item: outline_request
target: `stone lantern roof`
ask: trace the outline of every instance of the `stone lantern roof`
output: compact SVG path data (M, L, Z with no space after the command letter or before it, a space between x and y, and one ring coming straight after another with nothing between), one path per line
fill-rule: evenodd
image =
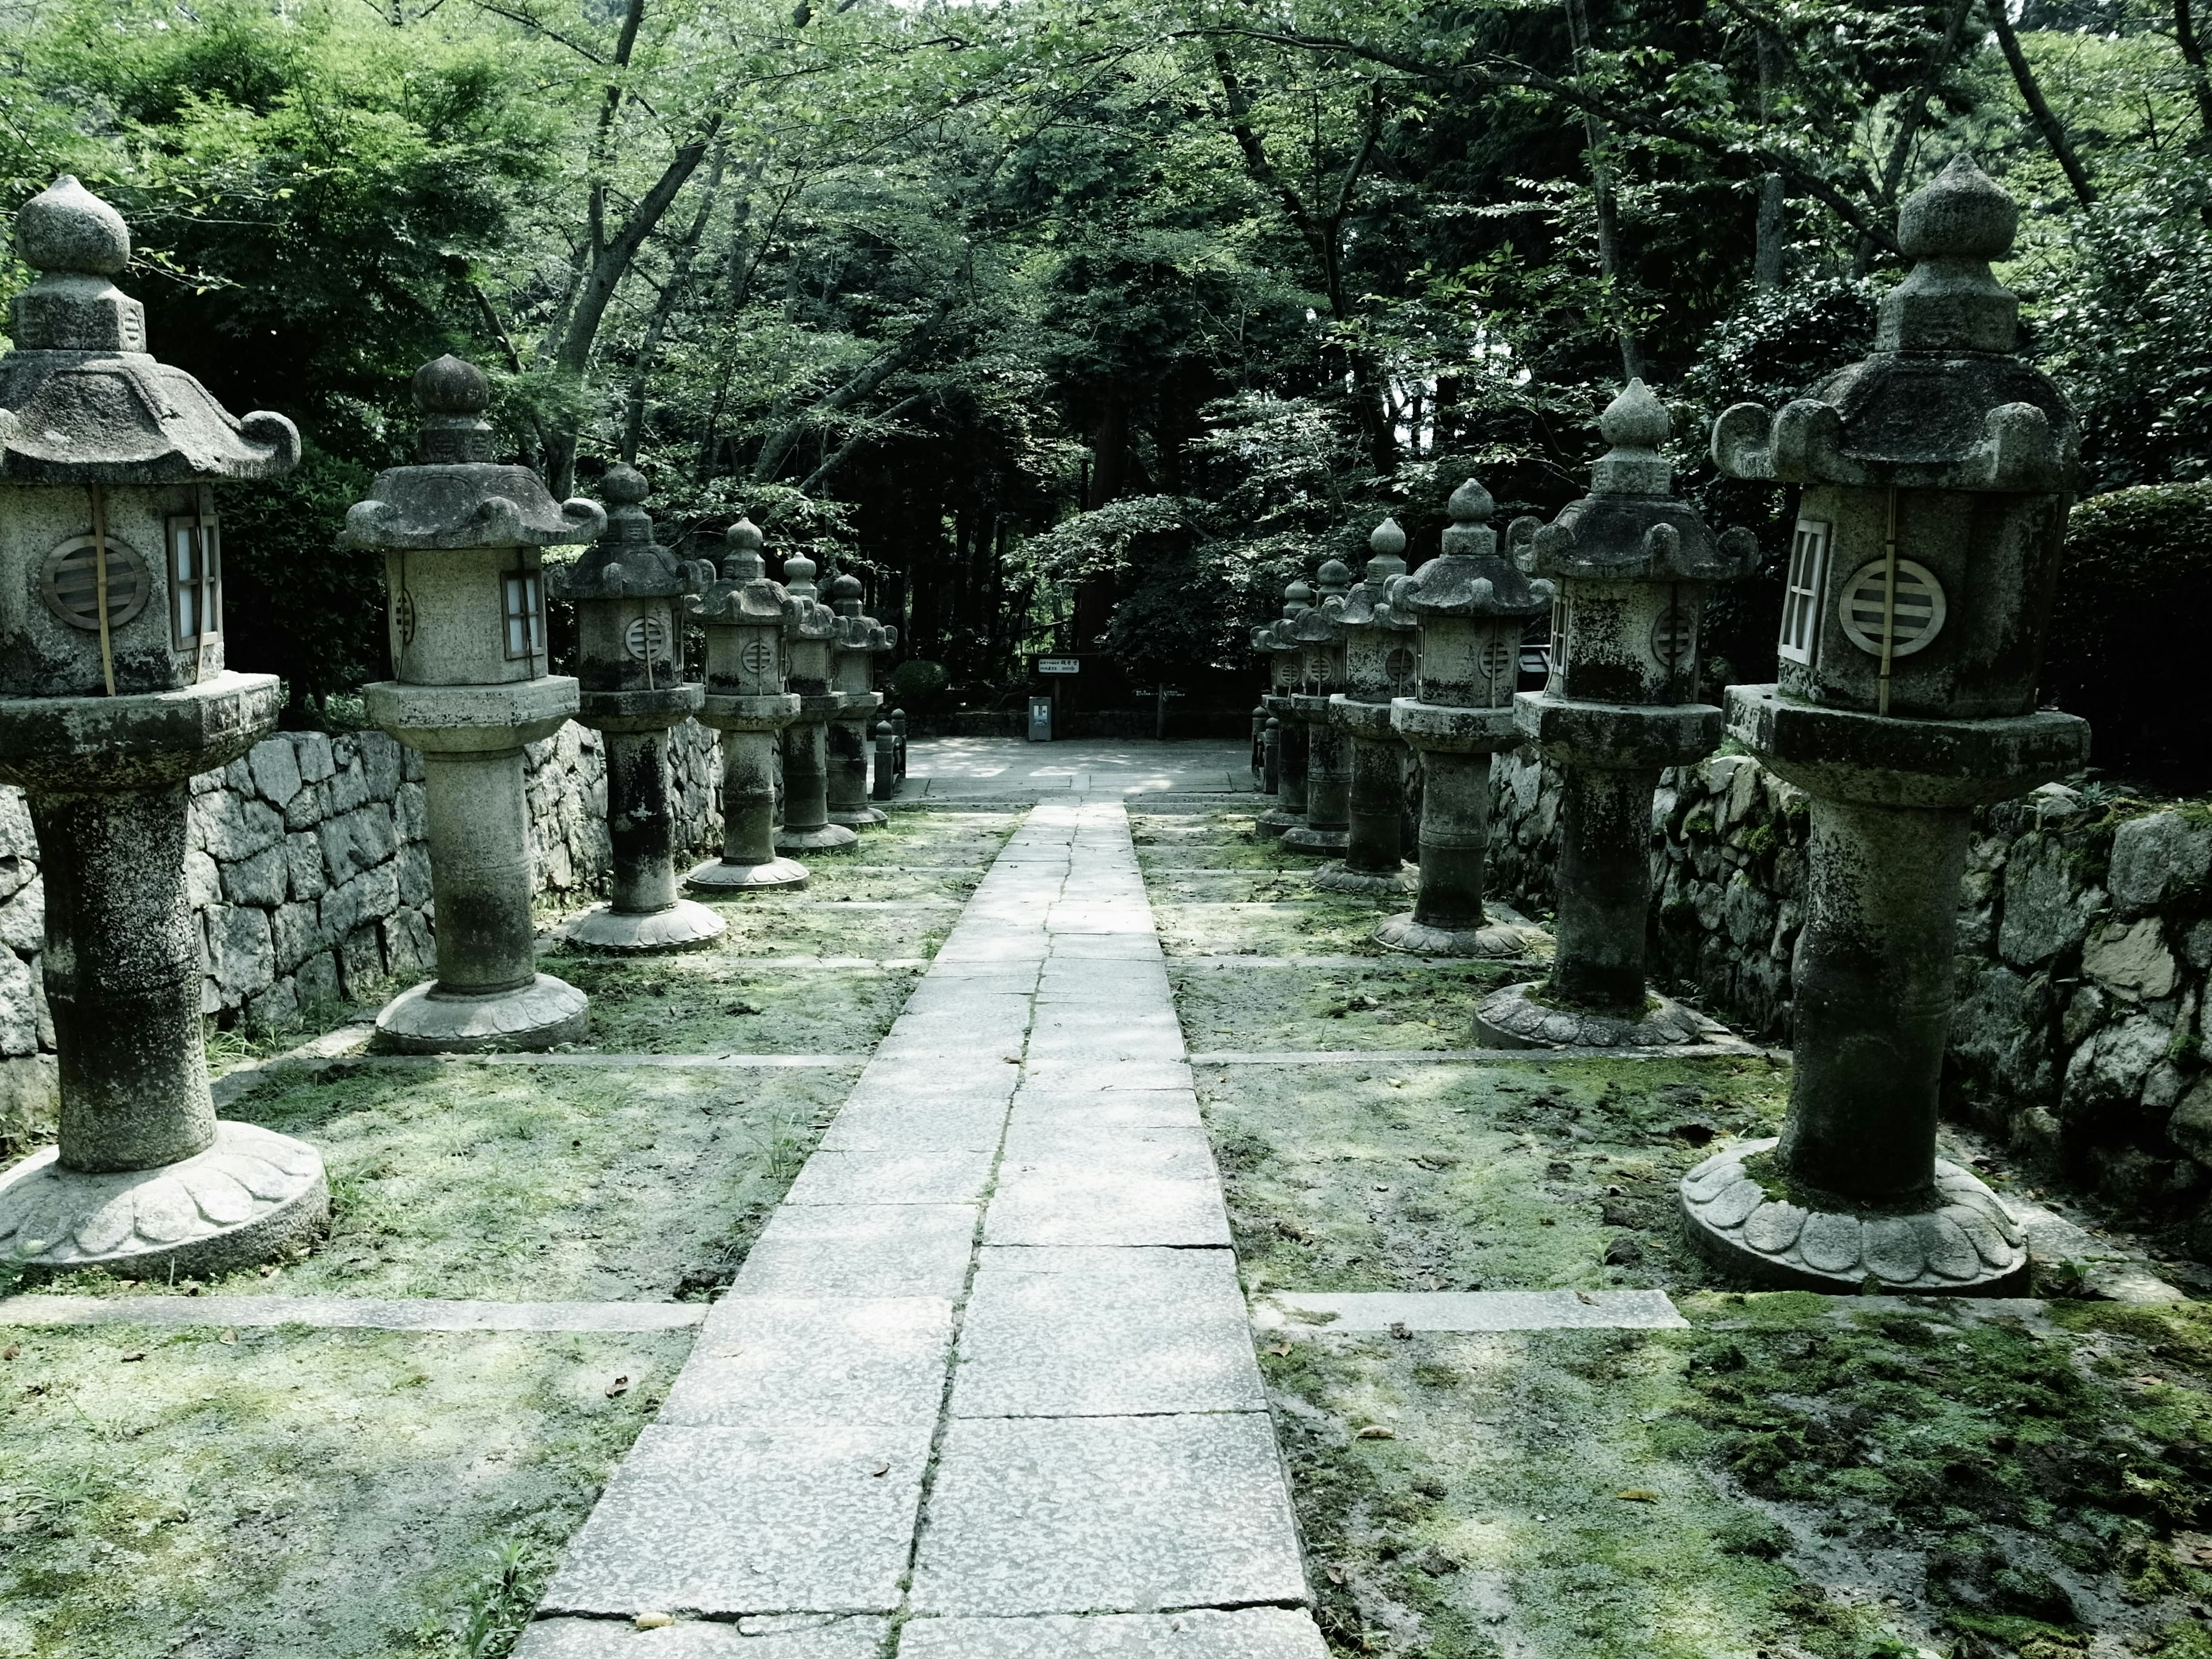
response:
M1326 645L1340 643L1344 636L1340 615L1352 584L1351 569L1341 562L1334 558L1324 561L1316 574L1315 582L1321 599L1301 611L1285 632L1285 637L1302 645Z
M653 521L642 505L650 489L646 478L633 467L617 464L605 473L599 489L607 503L605 532L572 564L547 569L548 591L557 597L583 600L632 598L678 598L696 592L714 580L713 566L705 561L683 561L655 540Z
M839 618L832 608L821 601L814 579L819 566L804 554L794 553L784 559L781 585L790 600L784 615L788 636L798 641L824 641L836 637Z
M2016 357L2018 299L1993 278L1988 263L2010 249L2019 216L2012 198L1962 153L1930 184L1908 198L1899 216L1899 246L1915 267L1880 303L1875 351L1774 415L1755 403L1732 406L1715 424L1711 453L1724 476L1759 481L2035 494L2062 492L2070 486L2078 444L2077 425L2063 397L2048 378Z
M859 579L849 573L840 573L830 584L830 608L838 617L838 647L843 652L879 653L896 648L897 631L862 613L863 586Z
M1672 495L1672 466L1661 451L1671 428L1666 408L1640 380L1633 380L1601 414L1599 428L1612 447L1593 467L1593 493L1565 507L1553 522L1534 528L1530 544L1534 571L1548 577L1613 580L1715 581L1735 579L1755 568L1759 553L1755 536L1739 527L1717 538L1692 507Z
M389 469L374 479L369 497L350 507L341 541L359 548L413 550L558 545L595 541L606 527L606 515L597 503L577 497L557 505L531 468L491 461L496 435L483 414L490 400L489 381L476 366L449 354L422 367L412 379L413 400L424 415L420 440L421 465Z
M1410 576L1395 577L1388 586L1389 602L1395 614L1527 618L1544 614L1553 601L1556 588L1551 580L1533 580L1498 550L1497 532L1488 525L1495 507L1489 492L1471 477L1455 491L1446 505L1452 521L1443 532L1442 554Z
M782 586L766 576L762 532L746 518L741 518L726 532L726 553L721 563L721 578L704 584L689 607L689 614L703 622L780 627L792 600Z
M297 465L301 442L292 422L266 410L234 418L191 374L157 361L147 350L143 306L110 280L129 265L130 230L115 210L66 174L19 210L15 228L17 254L40 275L11 304L14 349L0 359L0 478L47 484L159 485L207 479L249 480L281 477Z
M1410 617L1398 616L1388 604L1387 591L1391 578L1406 574L1403 554L1407 543L1406 534L1393 519L1386 517L1370 534L1369 543L1370 555L1359 581L1349 588L1339 618L1348 630L1376 628L1407 632L1416 626Z

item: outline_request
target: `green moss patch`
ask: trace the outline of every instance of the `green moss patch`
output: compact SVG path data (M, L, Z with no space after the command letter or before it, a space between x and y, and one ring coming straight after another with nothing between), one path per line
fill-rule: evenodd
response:
M9 1332L0 1369L0 1655L10 1659L140 1659L167 1654L351 1659L503 1653L555 1559L681 1364L690 1334L586 1336L110 1328Z
M918 968L762 966L759 959L729 951L695 951L649 959L567 952L544 958L543 966L591 995L591 1028L586 1048L614 1052L671 1054L866 1054L894 1022L922 970Z
M1291 967L1181 963L1170 958L1169 967L1188 1046L1194 1050L1454 1049L1468 1045L1474 1007L1490 992L1527 975L1526 965L1476 962L1436 961L1393 953L1377 957L1371 966Z
M1200 1089L1249 1288L1329 1291L1670 1287L1711 1283L1709 1271L1680 1239L1674 1184L1720 1136L1769 1133L1783 1108L1787 1076L1759 1059L1735 1061L1405 1063L1200 1066Z
M702 1296L732 1276L751 1240L852 1085L850 1071L689 1072L660 1068L611 1070L458 1065L437 1069L343 1061L315 1079L276 1077L228 1113L302 1138L322 1151L331 1181L334 1222L327 1242L270 1275L244 1272L205 1287L208 1292L530 1300L672 1299ZM48 1286L66 1293L142 1294L169 1291L73 1274Z
M739 957L804 956L868 957L881 960L926 960L933 955L957 921L960 909L948 902L908 908L856 908L803 892L781 896L758 895L732 899L702 900L724 916L728 928L711 953Z

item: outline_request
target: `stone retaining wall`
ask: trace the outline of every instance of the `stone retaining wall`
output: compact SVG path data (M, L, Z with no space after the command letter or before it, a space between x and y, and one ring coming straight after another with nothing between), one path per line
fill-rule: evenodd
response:
M420 757L380 732L275 735L225 769L194 779L186 871L204 951L203 1012L225 1024L284 1030L315 1004L370 996L387 978L414 979L432 971L433 923ZM0 1144L17 1142L50 1121L53 1096L52 1032L38 969L45 918L35 835L20 791L0 787ZM526 751L532 844L541 891L559 901L604 890L611 857L605 819L604 746L598 732L573 724ZM689 722L671 734L672 799L679 846L704 850L720 846L720 742L714 732Z
M2056 784L1978 814L1958 921L1957 1005L1946 1073L1946 1110L2099 1192L2134 1217L2174 1217L2203 1206L2212 1167L2212 1072L2206 1067L2205 989L2212 946L2212 810L2199 803L2100 802ZM1788 1041L1791 954L1800 923L1808 817L1805 794L1742 756L1721 756L1665 775L1653 806L1653 975L1692 988L1711 1008L1748 1034ZM1552 771L1525 750L1500 758L1493 774L1492 890L1536 912L1550 909L1559 790Z

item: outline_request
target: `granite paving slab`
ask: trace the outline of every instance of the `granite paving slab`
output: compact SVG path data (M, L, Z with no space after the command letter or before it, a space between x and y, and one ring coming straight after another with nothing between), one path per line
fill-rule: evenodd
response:
M972 1203L980 1198L990 1178L996 1148L919 1151L900 1148L869 1151L818 1150L808 1160L782 1200L784 1206Z
M951 1405L954 1416L1093 1416L1266 1410L1266 1399L1252 1349L1243 1328L1248 1317L1231 1251L1208 1249L985 1248L964 1315Z
M496 1302L434 1299L388 1300L326 1297L200 1297L163 1295L102 1297L33 1294L0 1298L0 1326L69 1326L135 1323L169 1326L268 1327L295 1325L313 1328L410 1331L499 1331L569 1333L634 1333L687 1328L702 1323L709 1310L702 1303L598 1302Z
M977 1217L974 1205L781 1206L771 1216L740 1268L731 1294L751 1295L883 1297L920 1296L957 1297L963 1292L968 1275Z
M916 1561L909 1603L917 1612L996 1615L1064 1612L1162 1611L1213 1605L1305 1601L1307 1592L1279 1458L1268 1416L1260 1412L1157 1416L957 1419L948 1424Z
M1479 1291L1322 1293L1270 1291L1254 1302L1251 1322L1259 1328L1291 1334L1411 1332L1491 1332L1590 1328L1686 1328L1688 1324L1665 1292L1654 1290Z
M758 1428L860 1425L934 1427L951 1342L953 1304L948 1297L804 1298L733 1296L715 1304L660 1413L659 1421L671 1425Z
M607 1616L658 1611L721 1616L776 1612L890 1613L897 1607L931 1441L928 1424L756 1429L653 1425L643 1430L569 1547L542 1601L543 1612Z
M1231 1611L1198 1610L1167 1614L1054 1615L1022 1619L921 1618L910 1621L901 1631L898 1659L1328 1659L1327 1644L1308 1613L1282 1608L1251 1608Z
M513 1650L514 1659L878 1659L890 1625L880 1616L832 1619L811 1627L749 1630L745 1626L770 1621L750 1620L729 1622L684 1620L664 1626L641 1630L629 1620L553 1618L532 1624Z

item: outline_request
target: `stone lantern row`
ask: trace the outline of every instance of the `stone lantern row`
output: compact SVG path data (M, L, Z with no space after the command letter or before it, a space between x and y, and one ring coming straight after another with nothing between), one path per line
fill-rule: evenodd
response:
M1604 410L1591 490L1548 524L1516 520L1500 544L1488 493L1471 479L1453 493L1441 556L1407 574L1402 532L1386 520L1359 584L1334 560L1286 591L1284 616L1254 637L1271 666L1265 736L1279 802L1259 824L1292 851L1344 855L1316 873L1319 886L1387 895L1407 885L1398 828L1409 750L1419 754L1420 812L1413 908L1380 924L1376 939L1399 951L1532 961L1541 935L1484 896L1491 755L1528 742L1562 778L1554 950L1547 975L1492 994L1477 1012L1479 1040L1504 1047L1647 1048L1680 1042L1710 1027L1645 983L1653 797L1662 769L1694 763L1729 737L1810 798L1806 914L1795 952L1790 1102L1780 1138L1729 1146L1689 1172L1679 1189L1685 1226L1696 1246L1734 1273L1769 1284L1823 1290L2010 1294L2026 1284L2023 1232L1985 1184L1936 1154L1938 1089L1951 1012L1954 918L1972 808L2021 794L2087 763L2087 723L2034 705L2075 466L2075 423L2060 392L2016 354L2017 300L1990 274L2017 228L2014 201L1963 155L1902 207L1898 242L1914 268L1881 301L1875 352L1778 412L1738 404L1715 422L1711 453L1723 476L1799 486L1773 684L1729 686L1723 708L1702 700L1705 594L1755 567L1759 548L1747 531L1714 534L1673 491L1665 408L1636 380ZM1541 691L1516 692L1522 629L1551 612L1549 679Z
M48 1269L212 1274L270 1258L325 1224L330 1195L319 1154L293 1138L216 1118L206 1072L185 859L190 779L239 757L274 727L281 702L274 676L233 673L223 665L221 533L210 483L281 477L300 457L297 430L275 413L231 416L197 380L148 353L142 307L112 283L130 262L129 228L112 208L65 177L18 212L15 245L37 278L13 301L10 351L0 358L0 780L23 788L41 847L47 933L41 965L55 1030L60 1100L59 1141L0 1174L0 1261ZM340 543L385 556L393 679L364 688L371 719L422 756L438 971L380 1012L379 1044L407 1052L543 1047L584 1035L586 995L535 966L522 749L574 718L605 732L613 896L568 924L574 943L626 951L684 949L722 933L721 918L678 894L668 796L667 732L694 715L726 732L726 848L687 878L703 892L802 884L806 872L783 853L851 846L855 826L884 821L866 801L872 659L894 647L895 634L861 614L858 580L841 575L823 604L801 556L769 581L756 528L735 526L722 566L680 560L656 542L641 476L623 465L605 475L607 503L554 501L529 468L495 461L487 378L451 356L416 373L420 463L386 471L349 514ZM573 600L580 620L577 676L549 673L547 593ZM708 684L682 680L681 623L692 618L708 635ZM545 547L591 544L574 565L545 568Z

